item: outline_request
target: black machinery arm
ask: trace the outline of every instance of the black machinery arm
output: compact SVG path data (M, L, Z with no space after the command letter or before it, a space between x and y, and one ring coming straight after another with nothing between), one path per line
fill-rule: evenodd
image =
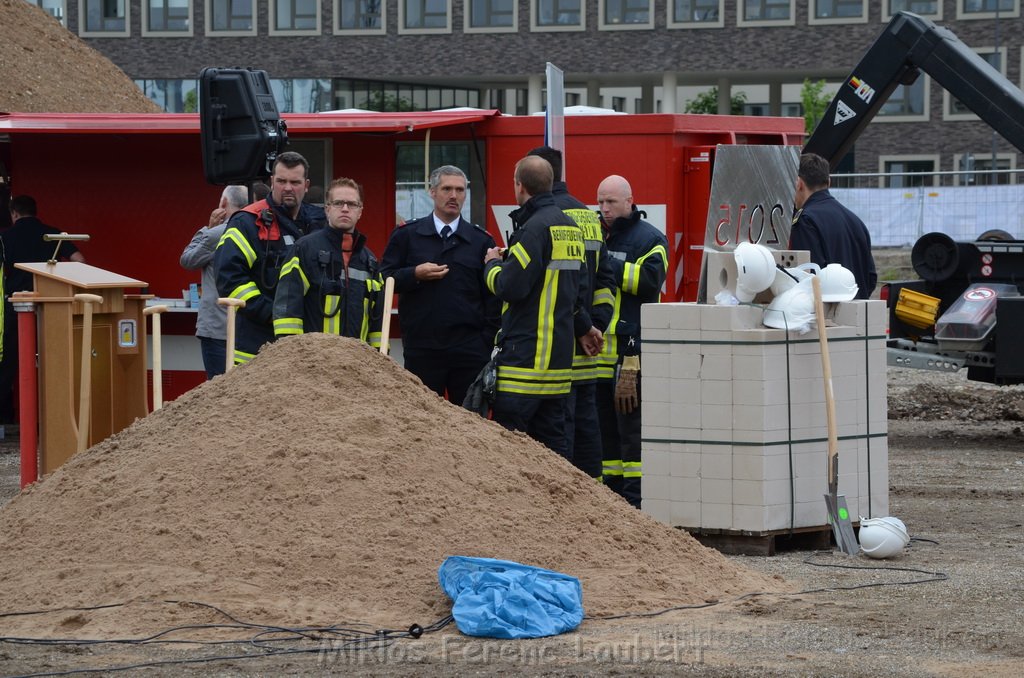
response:
M899 84L912 85L921 71L925 72L1017 148L1024 153L1024 93L947 29L909 12L898 12L862 58L847 81L843 84L804 147L804 151L818 154L829 160L831 167L835 167Z

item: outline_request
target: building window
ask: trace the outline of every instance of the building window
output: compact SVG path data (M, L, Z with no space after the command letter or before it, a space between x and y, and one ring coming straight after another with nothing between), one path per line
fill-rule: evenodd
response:
M899 122L912 120L919 121L929 119L929 111L926 104L929 100L929 79L921 74L912 85L898 85L877 113L879 121Z
M197 100L197 81L193 79L139 79L134 81L145 95L169 113L194 113L198 111Z
M867 11L863 0L814 0L808 22L810 25L836 23L867 23Z
M254 0L210 0L206 3L207 11L207 34L255 34L254 7Z
M315 35L320 33L320 4L318 0L271 0L270 5L271 18L270 23L270 34L309 35Z
M894 188L901 188L937 185L937 175L935 174L939 159L935 156L906 156L902 157L880 156L879 161L881 171L887 176L881 178L883 187Z
M956 175L956 185L1004 185L1017 183L1016 162L1016 154L1009 154L997 153L994 164L991 152L969 153L964 155L958 154L954 156L954 166L960 174Z
M948 91L944 91L944 119L949 120L978 120L977 116L973 113L969 107L953 97ZM1006 48L1001 46L997 51L990 47L979 47L974 50L997 71L1005 76Z
M191 0L144 0L143 5L143 35L161 34L182 35L192 35L191 18L192 11Z
M534 0L531 4L531 30L580 30L585 27L585 15L582 11L582 0Z
M987 19L994 18L998 12L1001 18L1019 17L1019 0L957 0L957 19Z
M882 8L882 21L888 21L895 14L901 11L907 11L925 17L932 19L942 19L942 3L937 0L884 0Z
M766 103L743 103L742 115L757 116L771 116L770 105ZM803 107L801 103L781 103L780 117L803 117Z
M99 36L108 37L112 35L129 36L129 7L126 0L82 0L80 7L80 34L86 36Z
M63 26L67 26L66 17L66 0L26 0L31 4L41 8L59 21Z
M720 27L724 25L721 0L673 0L669 4L671 14L668 23L669 27Z
M385 0L335 0L335 26L334 33L385 33Z
M653 21L652 0L600 0L599 4L600 20L600 29L638 29L653 28Z
M432 33L446 33L451 31L451 23L450 0L399 0L402 13L399 32Z
M313 113L330 110L332 104L331 81L327 79L271 79L271 87L279 112L284 113Z
M739 7L739 15L736 22L738 26L794 25L794 18L795 14L792 0L740 0Z
M467 32L478 31L490 31L494 29L504 29L514 31L518 28L517 23L517 3L512 0L466 0L466 16L465 27Z

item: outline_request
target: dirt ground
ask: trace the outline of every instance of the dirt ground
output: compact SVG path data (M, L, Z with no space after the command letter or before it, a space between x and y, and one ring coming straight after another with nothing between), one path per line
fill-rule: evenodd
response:
M1024 582L1024 533L1021 510L1024 497L1024 387L998 388L953 376L889 368L891 513L904 521L915 540L901 557L884 562L832 552L788 551L770 558L729 556L737 562L767 575L780 575L806 592L725 600L701 609L681 609L654 616L586 620L575 633L534 641L477 640L460 635L453 624L415 639L376 635L372 628L343 632L269 635L266 627L252 626L241 631L244 642L209 644L180 642L201 637L195 629L180 630L152 641L93 644L75 636L76 613L66 611L54 623L59 635L80 642L34 643L5 638L0 643L0 673L5 675L107 670L148 665L145 675L298 675L331 672L386 676L515 673L530 675L656 675L737 676L790 675L1017 676L1024 657ZM17 490L17 442L7 439L0 448L3 502ZM436 620L412 620L425 626Z

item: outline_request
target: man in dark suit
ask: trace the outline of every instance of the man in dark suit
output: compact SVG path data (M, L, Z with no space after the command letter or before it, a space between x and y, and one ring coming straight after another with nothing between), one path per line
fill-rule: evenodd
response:
M462 404L469 386L490 357L498 324L498 302L487 289L483 277L483 262L486 251L496 245L493 239L483 228L461 218L461 210L466 198L468 181L464 172L455 166L442 166L431 172L428 191L435 204L431 214L398 227L392 234L382 257L381 272L383 277L395 277L395 291L399 296L399 315L405 368L422 380L427 387L457 404Z

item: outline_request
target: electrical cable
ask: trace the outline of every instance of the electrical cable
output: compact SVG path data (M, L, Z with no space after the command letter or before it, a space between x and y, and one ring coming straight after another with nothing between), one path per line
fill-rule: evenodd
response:
M355 622L349 626L305 627L292 627L247 622L214 605L195 601L166 600L159 603L177 605L191 605L211 610L232 622L175 626L141 638L99 639L57 639L0 637L0 642L46 646L80 645L91 646L108 644L133 645L171 644L216 645L247 645L259 651L247 654L218 655L168 660L156 660L128 665L73 669L60 671L25 674L22 678L123 671L162 666L205 663L284 655L372 650L388 647L401 639L419 639L422 635L442 630L454 620L450 614L426 626L412 624L407 630L375 629L371 625ZM196 629L249 629L258 631L250 638L212 641L166 638L171 634L184 630ZM123 607L127 602L84 607L23 611L0 613L0 618L6 617L89 611ZM315 642L315 647L280 647L273 644Z

